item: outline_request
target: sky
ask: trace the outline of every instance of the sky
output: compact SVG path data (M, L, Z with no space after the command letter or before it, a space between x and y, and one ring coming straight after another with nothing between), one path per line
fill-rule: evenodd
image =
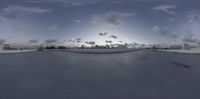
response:
M0 0L0 43L21 44L36 43L51 42L55 42L65 44L76 39L78 39L87 44L93 44L94 41L97 44L104 44L107 42L111 41L115 43L134 42L148 44L178 44L183 43L200 44L200 30L199 32L200 24L200 1L196 0Z

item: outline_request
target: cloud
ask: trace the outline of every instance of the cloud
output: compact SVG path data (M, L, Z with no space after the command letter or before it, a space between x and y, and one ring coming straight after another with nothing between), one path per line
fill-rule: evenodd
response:
M80 38L78 38L76 39L77 43L81 43L82 41L82 39Z
M118 41L119 43L123 43L125 41Z
M75 20L75 23L79 23L83 22L79 19Z
M58 3L63 5L67 7L76 6L82 6L89 5L104 4L114 4L125 3L130 2L145 1L161 1L159 0L109 0L109 3L108 0L28 0L25 2L30 3L36 3L34 4L42 3L54 3L52 4Z
M93 15L92 19L92 23L98 23L103 22L109 25L114 25L115 26L120 24L121 23L121 19L133 16L134 14L134 13L120 12L108 12L110 13L100 14Z
M5 21L4 17L0 16L0 23Z
M109 0L109 2L106 1L108 0L31 0L33 1L28 1L28 3L59 3L67 7L74 6L81 6L88 5L101 4L103 3L106 4L104 3L108 4L112 4L119 3L125 1L130 1L128 0Z
M102 0L65 0L64 2L67 7L70 6L82 6L86 5L97 4L103 2Z
M114 35L110 35L109 37L115 39L119 38L118 37Z
M48 29L49 31L53 31L53 32L57 30L58 30L58 26L56 25L51 25Z
M99 33L100 36L105 36L109 33Z
M190 32L188 32L183 39L184 42L189 43L197 43L198 41L195 37L194 39L194 35Z
M200 18L200 12L196 10L191 10L193 11L188 12L186 18L187 16L188 22L188 23L192 23L197 21L198 20L199 22Z
M82 39L80 38L72 38L72 39L68 41L70 42L74 42L81 43L82 41Z
M91 45L95 45L97 43L94 41L88 41L84 43Z
M197 41L197 39L195 38L184 38L183 41L185 42L192 43L196 43Z
M66 7L73 6L80 6L93 4L97 4L106 1L104 0L31 0L33 1L28 1L28 3L60 3L66 6Z
M173 5L160 5L162 6L157 6L153 8L153 10L158 11L164 12L172 15L175 15L177 13L175 11L177 7Z
M174 18L167 18L168 21L173 22L177 19Z
M199 45L200 45L200 40L196 43Z
M55 43L59 40L53 39L48 39L44 41L47 43Z
M3 44L5 41L5 39L0 39L0 44Z
M32 39L34 40L29 40L30 43L38 43L39 41L39 39Z
M159 26L155 25L152 29L153 32L159 35L163 36L167 38L172 39L174 40L178 38L177 35L173 34L168 30L160 28Z
M32 14L41 14L46 13L51 11L48 9L41 8L37 7L29 7L21 6L11 5L3 9L3 16L7 18L10 18L14 19L20 16Z
M112 41L106 40L104 41L107 43L112 43Z

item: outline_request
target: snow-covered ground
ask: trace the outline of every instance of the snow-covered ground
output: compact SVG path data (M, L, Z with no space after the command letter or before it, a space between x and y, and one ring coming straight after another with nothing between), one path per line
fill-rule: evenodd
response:
M195 54L200 54L200 50L190 49L192 50L160 50L160 51L173 52L178 53L182 53Z
M17 53L28 52L32 52L37 50L0 50L0 54L4 54L13 53Z
M59 51L52 51L38 52L15 54L10 54L0 55L0 99L200 99L200 61L200 55L186 54L180 54L168 53L160 51L148 51L143 50L139 51L133 51L125 53L113 54L83 54Z

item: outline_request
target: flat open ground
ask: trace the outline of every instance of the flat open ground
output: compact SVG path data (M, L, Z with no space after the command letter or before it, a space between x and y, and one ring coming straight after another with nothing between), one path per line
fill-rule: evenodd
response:
M18 53L30 52L37 51L35 50L0 50L0 54L5 54Z
M200 99L200 55L179 54L155 51L135 51L126 53L110 54L85 54L56 51L48 51L46 52L33 52L13 54L6 54L0 55L0 99Z
M163 51L176 53L191 54L200 54L200 49L196 50L161 50L159 51Z

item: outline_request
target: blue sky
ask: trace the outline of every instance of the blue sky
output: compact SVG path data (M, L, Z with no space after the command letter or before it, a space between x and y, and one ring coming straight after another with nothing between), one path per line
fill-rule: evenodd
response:
M149 44L156 44L160 43L173 44L179 44L184 42L194 44L200 44L200 35L199 31L200 25L200 9L199 5L200 1L196 0L16 0L0 0L0 41L6 43L15 43L19 44L34 43L41 43L47 40L57 41L66 43L73 38L81 38L83 42L87 42L94 41L98 44L105 44L105 40L109 40L118 43L119 41L130 42L135 42ZM99 35L99 33L106 33L106 35ZM118 38L113 38L114 35Z

